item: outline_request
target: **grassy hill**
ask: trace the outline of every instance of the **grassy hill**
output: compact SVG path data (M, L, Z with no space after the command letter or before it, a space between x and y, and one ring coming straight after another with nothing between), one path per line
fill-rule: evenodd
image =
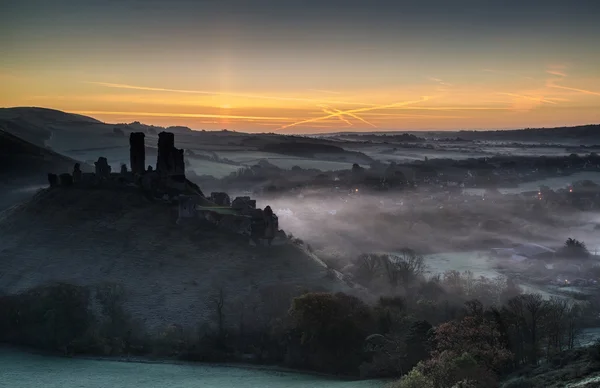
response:
M47 148L36 145L29 142L7 132L0 130L0 178L5 179L32 176L45 178L48 172L55 172L55 173L72 171L74 164L78 162L76 160L62 155Z
M270 316L265 311L282 297L285 308L289 307L289 295L304 290L349 291L349 286L330 275L325 267L300 247L291 243L272 247L251 247L246 237L219 232L208 226L176 225L177 209L167 204L149 201L138 191L89 190L73 188L57 188L42 190L26 203L0 216L0 291L15 293L49 282L60 281L93 287L106 283L121 285L125 292L125 309L149 331L159 330L170 324L193 328L214 322L214 296L222 291L225 299L224 308L227 323L238 325L242 316L251 321Z
M44 147L36 145L4 131L0 130L0 210L12 205L29 196L39 188L47 185L47 173L51 172L55 173L70 172L77 160L65 156ZM83 164L81 169L91 171L91 166Z

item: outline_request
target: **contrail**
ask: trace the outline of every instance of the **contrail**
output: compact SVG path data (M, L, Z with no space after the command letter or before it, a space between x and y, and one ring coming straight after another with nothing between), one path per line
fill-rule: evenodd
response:
M157 91L177 93L195 94L216 95L251 98L258 99L264 99L284 101L293 101L317 103L344 104L346 105L375 106L375 104L364 103L360 102L354 102L330 100L319 100L306 98L284 97L244 94L234 93L226 93L213 91L195 90L178 89L160 88L140 86L124 84L112 83L89 81L85 81L85 83L97 85L112 88L127 89L151 91Z
M523 98L538 102L543 102L551 104L557 104L557 102L552 101L539 97L533 97L522 95L511 93L498 93L498 94L511 96L516 97Z
M294 120L293 118L285 117L272 117L250 116L226 115L212 114L208 114L168 113L146 112L108 111L71 111L71 113L89 115L111 115L134 116L170 117L199 118L217 118L230 119L253 120L263 120L286 121Z
M348 120L341 115L340 115L336 117L349 126L353 126L353 124ZM322 109L324 113L330 114L337 113L335 112L330 110L326 107L323 107Z
M591 91L582 89L568 87L555 85L554 84L550 84L549 87L557 88L567 90L580 92L581 93L593 95L600 96L600 92Z
M329 118L338 116L339 115L346 115L350 113L357 113L370 111L375 110L391 108L409 105L418 103L426 101L431 98L428 96L424 96L419 100L402 102L371 107L365 108L361 108L333 113L326 116L303 120L280 127L278 130L280 130L295 126L302 124L307 123L325 120Z
M359 116L354 114L355 113L345 113L348 115L358 120L363 122L368 125L374 128L377 128L377 126L373 124ZM334 108L331 109L334 109L335 113L344 113L338 109Z

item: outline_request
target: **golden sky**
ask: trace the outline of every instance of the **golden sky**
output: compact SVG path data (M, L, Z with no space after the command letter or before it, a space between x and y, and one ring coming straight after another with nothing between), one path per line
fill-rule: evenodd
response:
M40 106L88 115L109 123L138 121L158 125L184 125L196 129L228 129L255 132L307 133L341 131L488 129L558 126L600 123L600 51L591 32L598 31L580 19L581 32L563 26L505 20L496 21L472 31L459 16L444 26L437 18L418 26L395 27L373 11L368 22L349 25L342 16L335 23L311 16L297 28L277 26L270 18L259 24L246 13L236 19L220 17L223 22L200 31L195 20L184 20L181 13L163 14L152 7L145 12L110 9L87 22L90 9L68 7L71 13L50 9L33 16L14 4L5 20L0 43L4 49L0 61L0 106ZM167 27L146 28L150 22L154 27L161 17L171 20ZM289 10L282 9L275 20L281 20Z

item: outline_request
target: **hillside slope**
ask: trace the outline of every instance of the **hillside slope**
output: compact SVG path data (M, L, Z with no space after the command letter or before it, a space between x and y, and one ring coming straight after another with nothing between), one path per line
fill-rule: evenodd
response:
M41 191L30 201L0 216L0 290L13 294L50 281L62 281L92 286L108 282L123 285L126 296L125 308L149 330L156 331L170 324L192 327L214 321L213 296L222 289L225 296L225 313L229 324L238 324L241 314L254 320L266 314L260 312L289 291L316 290L349 291L345 283L326 275L328 270L294 244L269 247L251 247L245 237L221 233L207 226L176 225L176 208L162 203L150 202L137 191L123 192L69 188L56 188ZM282 303L289 304L289 298Z
M29 142L5 131L0 130L0 177L3 179L32 176L45 178L48 172L70 172L77 161L46 148L37 145Z
M0 130L0 211L32 195L35 190L48 184L47 176L49 172L57 173L70 172L77 161L48 149L29 142L4 131ZM91 171L92 167L82 163L82 170Z

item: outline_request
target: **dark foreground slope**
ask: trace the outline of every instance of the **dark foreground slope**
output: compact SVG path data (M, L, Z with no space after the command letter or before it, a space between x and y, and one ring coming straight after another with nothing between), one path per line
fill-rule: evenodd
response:
M47 148L31 143L5 131L0 130L0 177L4 180L23 178L46 178L48 172L70 172L77 161L71 158L62 155Z
M253 319L269 318L266 309L284 295L288 295L283 304L289 308L289 293L304 290L322 290L347 291L350 287L328 274L327 269L298 246L291 244L269 247L251 247L246 238L217 231L208 226L176 225L176 208L163 203L151 202L136 191L89 190L72 188L57 188L42 190L30 201L0 216L0 290L13 294L53 281L60 281L93 287L107 283L120 285L125 290L125 309L149 331L156 331L172 324L195 328L202 324L215 324L215 298L222 290L226 323L238 325L242 316Z
M72 171L74 165L77 161L48 149L29 142L5 131L0 130L0 211L33 194L38 188L47 183L47 176L49 172L59 173ZM82 165L83 171L90 170L90 166Z

